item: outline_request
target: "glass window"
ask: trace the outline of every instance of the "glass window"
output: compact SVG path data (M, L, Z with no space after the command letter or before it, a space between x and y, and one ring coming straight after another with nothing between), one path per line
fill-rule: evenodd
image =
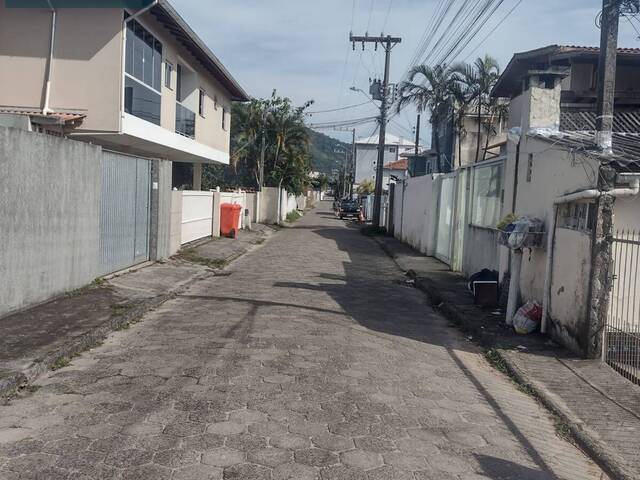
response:
M177 77L176 90L176 98L178 102L182 102L182 68L180 64L178 64L176 68Z
M125 77L125 112L148 121L160 126L160 117L161 95L133 79L129 77Z
M134 51L134 41L135 37L134 28L132 24L134 22L129 22L127 25L126 37L125 68L126 73L133 75Z
M157 40L136 21L132 20L127 24L125 60L125 72L152 88L159 91L161 84L162 44Z
M198 109L199 115L204 117L204 113L205 93L201 88L199 91L199 102Z
M162 47L159 41L155 40L154 42L153 63L153 88L158 91L162 90L161 89L161 81L162 59Z
M225 130L227 129L226 120L227 114L227 110L228 109L224 108L222 110L222 126L223 130Z
M500 220L502 205L503 164L495 164L489 166L479 167L475 168L474 173L473 208L471 221L473 225L484 227L494 228Z
M165 87L171 89L172 87L172 79L173 65L165 60Z

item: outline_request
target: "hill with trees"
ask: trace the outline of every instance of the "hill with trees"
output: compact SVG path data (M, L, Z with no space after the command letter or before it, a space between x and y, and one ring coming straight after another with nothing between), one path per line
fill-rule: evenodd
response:
M309 129L310 143L311 169L325 174L330 176L333 169L339 169L344 164L344 153L335 153L336 150L343 152L346 150L351 152L351 145L318 132Z

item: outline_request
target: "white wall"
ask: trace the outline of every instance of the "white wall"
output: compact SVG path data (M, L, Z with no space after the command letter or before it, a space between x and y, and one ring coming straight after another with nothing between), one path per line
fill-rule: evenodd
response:
M170 250L169 255L171 256L177 253L182 243L182 205L183 191L171 191L170 227Z
M188 243L206 237L211 237L213 229L213 193L201 191L182 191L182 221L181 244Z
M396 214L394 218L395 228L395 237L428 255L433 255L435 248L435 242L434 235L436 204L434 196L433 179L431 175L427 175L408 179L405 183L403 201L403 189L401 183L396 186L396 197L394 201L396 208Z
M378 155L378 145L370 144L356 144L356 161L355 178L354 182L358 184L365 180L375 180L376 172L376 167ZM396 146L386 146L384 156L384 165L398 160L399 156L398 150L402 147ZM394 150L394 152L390 152L390 148Z
M260 209L258 222L266 224L274 224L278 223L278 188L274 187L264 187L262 191L258 192Z

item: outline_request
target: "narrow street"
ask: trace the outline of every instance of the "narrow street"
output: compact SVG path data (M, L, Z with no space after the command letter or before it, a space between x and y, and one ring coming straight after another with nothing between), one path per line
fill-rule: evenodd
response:
M557 436L554 421L538 403L487 364L480 350L428 306L422 293L403 284L403 274L374 241L333 216L330 202L324 202L289 229L285 229L228 267L228 274L201 281L127 330L114 333L107 342L38 381L33 391L0 408L0 479L242 479L304 480L381 479L415 480L536 479L595 480L605 478L598 467L572 445Z

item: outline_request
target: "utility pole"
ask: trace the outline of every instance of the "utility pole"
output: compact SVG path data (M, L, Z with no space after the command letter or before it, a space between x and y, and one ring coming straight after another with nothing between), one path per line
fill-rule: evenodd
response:
M612 153L612 138L615 92L618 35L621 0L603 0L603 5L601 21L601 34L600 55L598 69L596 124L596 143L602 151L608 153Z
M356 130L355 127L352 131L352 152L350 168L350 172L349 193L351 199L353 195L353 185L355 176L356 160L356 143L355 139L356 135Z
M380 122L378 153L378 158L376 166L376 174L375 191L373 213L373 225L377 227L380 223L381 206L383 182L384 152L385 148L389 87L390 54L393 47L402 41L400 37L384 36L372 37L367 34L364 36L355 36L351 33L349 38L353 45L355 51L355 43L362 43L363 51L365 47L365 43L374 43L376 51L379 44L385 49L385 64L384 79L382 87L382 100L380 108L380 113L379 124Z
M418 112L417 117L415 133L416 134L415 139L415 155L417 156L419 153L420 130L421 119L421 116Z
M612 135L614 115L615 90L617 63L617 55L619 20L621 15L637 15L640 11L640 0L603 0L603 5L601 17L601 37L597 84L596 125L596 144L604 153L612 153Z

